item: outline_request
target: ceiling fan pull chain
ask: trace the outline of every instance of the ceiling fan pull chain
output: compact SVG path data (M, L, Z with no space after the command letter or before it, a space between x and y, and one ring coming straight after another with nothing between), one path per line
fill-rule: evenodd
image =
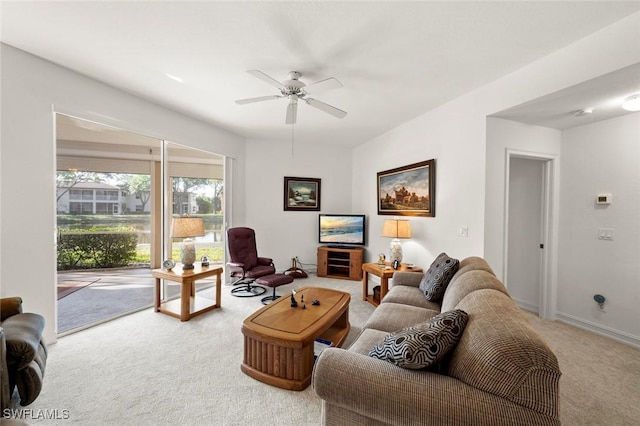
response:
M294 128L295 124L291 124L291 139L292 143L291 148L292 154L292 158L294 158Z

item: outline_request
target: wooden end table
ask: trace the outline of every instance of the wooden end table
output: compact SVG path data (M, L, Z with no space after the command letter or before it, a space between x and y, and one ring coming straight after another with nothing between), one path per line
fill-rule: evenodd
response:
M365 263L362 265L363 273L363 279L362 283L363 287L363 300L367 301L375 306L379 305L378 301L374 300L373 295L368 295L368 274L372 274L378 276L380 279L380 301L388 293L388 280L392 277L395 272L422 272L423 270L417 267L410 267L402 263L398 269L393 269L389 263L386 263L384 269L377 263Z
M255 379L280 388L299 391L310 386L314 361L314 341L319 338L332 342L331 346L340 347L348 334L350 327L348 315L350 298L349 293L331 289L312 287L305 287L298 290L295 296L298 306L294 308L290 306L290 296L283 296L260 309L244 320L242 327L244 338L244 358L240 368L244 373ZM318 299L321 305L311 305L314 299ZM306 306L303 310L302 295Z
M195 316L214 309L221 307L221 276L223 269L222 267L202 267L199 263L194 265L195 269L183 270L181 265L176 265L172 270L160 269L156 269L152 270L152 275L156 278L155 289L155 301L154 308L155 312L161 312L179 319L182 321L187 321ZM216 275L216 298L215 302L208 299L197 296L195 290L195 281L201 279ZM181 284L181 294L180 298L162 303L160 287L162 279L173 281Z

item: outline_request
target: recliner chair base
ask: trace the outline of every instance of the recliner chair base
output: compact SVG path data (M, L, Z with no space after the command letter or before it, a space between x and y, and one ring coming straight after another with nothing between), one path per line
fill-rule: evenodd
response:
M254 281L247 282L243 282L242 283L240 279L238 282L233 283L233 285L237 285L242 284L242 286L235 288L231 290L231 294L236 297L254 297L259 296L265 293L267 289L264 287L250 284Z

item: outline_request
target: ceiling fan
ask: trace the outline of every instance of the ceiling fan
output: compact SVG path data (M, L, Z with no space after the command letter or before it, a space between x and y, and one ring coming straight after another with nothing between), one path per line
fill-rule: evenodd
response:
M282 83L259 70L249 70L248 73L262 80L280 90L280 95L272 95L236 100L235 102L240 105L244 104L284 98L289 98L289 104L287 108L285 124L296 124L298 100L301 100L311 106L340 119L346 116L347 112L313 98L307 97L312 90L323 89L339 88L343 86L336 78L332 77L312 83L308 85L299 80L302 75L299 71L293 71L289 72L289 79L283 81Z

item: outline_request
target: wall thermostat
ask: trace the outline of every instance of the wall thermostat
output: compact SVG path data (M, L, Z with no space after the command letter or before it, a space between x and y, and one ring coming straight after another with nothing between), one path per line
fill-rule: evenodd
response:
M612 200L612 195L610 194L598 194L596 197L596 204L602 205L606 205L611 204Z

